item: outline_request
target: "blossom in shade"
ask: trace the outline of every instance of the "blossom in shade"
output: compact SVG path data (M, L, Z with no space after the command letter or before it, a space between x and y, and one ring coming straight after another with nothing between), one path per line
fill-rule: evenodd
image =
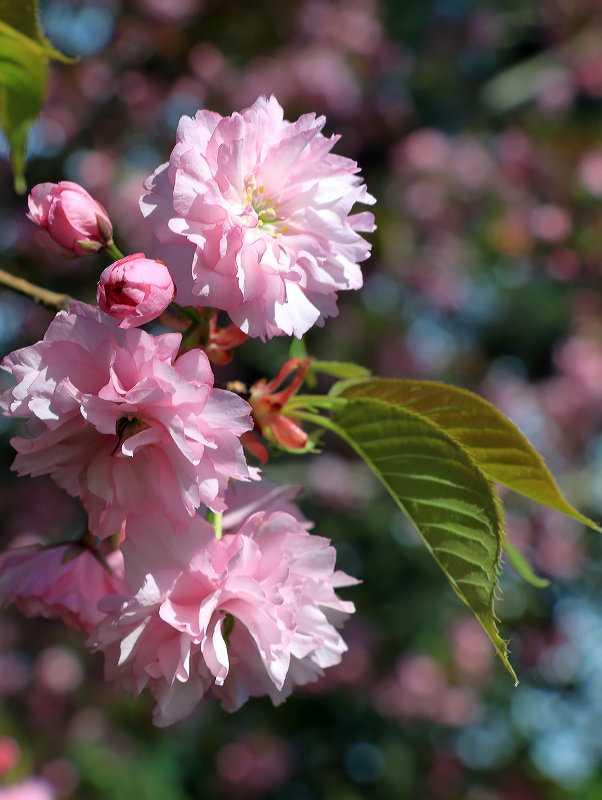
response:
M105 652L106 678L118 681L136 694L147 686L156 698L155 723L166 726L189 713L192 705L208 692L220 698L225 709L236 710L251 696L268 695L276 705L291 693L293 685L315 680L328 667L338 663L347 646L336 629L354 609L353 604L339 599L334 588L357 582L345 574L334 570L335 552L326 539L312 535L290 514L277 511L255 513L235 532L216 539L214 528L197 515L183 535L170 539L168 547L161 522L155 517L142 523L133 517L123 546L125 561L140 587L132 598L111 597L101 607L107 614L89 643Z
M20 474L49 475L71 495L80 497L88 513L91 532L102 538L116 533L130 514L165 509L174 529L183 528L202 502L218 512L226 508L221 496L230 477L244 480L257 476L246 464L239 436L252 427L249 404L231 392L213 388L213 376L206 355L197 349L177 357L181 336L175 332L154 337L139 329L119 329L116 322L97 308L82 303L71 303L68 312L57 313L42 341L6 356L1 367L14 375L17 385L0 396L0 404L6 416L27 418L28 439L17 437L10 441L18 452L13 467Z
M29 212L27 216L42 228L37 233L37 239L43 247L67 256L80 256L100 251L112 240L112 225L104 208L92 198L86 190L78 184L68 181L62 181L57 184L51 183L37 184L32 190L28 198Z
M141 199L141 208L157 238L153 254L170 264L177 288L178 303L216 307L227 311L234 323L249 336L303 335L310 327L337 313L337 291L362 287L362 275L358 263L369 256L370 246L359 233L374 230L374 217L368 212L349 214L355 202L374 203L374 199L367 192L354 161L329 152L339 137L322 135L325 118L306 113L293 123L283 120L283 111L275 98L261 97L251 107L227 117L206 110L180 120L176 144L168 163L161 165L145 183L146 193Z
M32 545L11 548L0 554L0 607L14 604L27 616L59 617L68 625L89 633L100 623L105 615L97 608L100 599L113 594L121 594L128 589L124 579L123 556L118 550L109 553L103 561L84 545L75 542L53 546Z
M136 327L155 319L163 312L175 297L175 287L170 273L166 265L162 262L146 258L141 252L126 257L117 261L105 269L101 274L97 290L97 300L101 309L119 322L118 327L123 328Z

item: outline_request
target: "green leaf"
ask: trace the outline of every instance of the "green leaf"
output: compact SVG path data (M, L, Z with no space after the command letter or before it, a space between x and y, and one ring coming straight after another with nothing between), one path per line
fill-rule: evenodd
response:
M561 512L594 529L601 530L596 524L578 511L565 499L540 455L516 426L488 401L464 389L429 381L373 378L369 380L336 384L330 395L350 398L373 398L394 406L405 408L430 420L465 448L488 478L546 506Z
M58 52L43 35L38 23L37 4L34 0L0 0L0 122L9 144L16 191L23 194L27 189L24 175L25 153L28 130L40 112L45 97L47 78L47 62L49 57L68 62L72 61Z
M498 634L494 606L503 537L503 520L499 500L494 488L461 445L433 422L408 409L375 399L354 399L337 409L331 420L323 420L324 425L337 433L351 445L377 475L415 526L460 598L470 606L491 638L503 663L516 680L516 676L508 661L506 644Z
M519 551L506 541L504 547L509 562L518 574L528 583L538 588L544 588L549 585L549 581L536 575L533 571L525 556Z
M371 374L369 369L359 365L350 362L324 361L313 360L310 366L310 370L343 379L359 379L368 377Z

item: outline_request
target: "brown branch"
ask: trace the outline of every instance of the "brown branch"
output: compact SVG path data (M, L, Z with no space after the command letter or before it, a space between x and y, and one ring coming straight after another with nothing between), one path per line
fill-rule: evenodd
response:
M9 289L27 297L47 308L51 310L58 311L66 309L69 302L75 299L68 295L59 293L44 289L24 279L15 276L1 269L0 270L0 286Z

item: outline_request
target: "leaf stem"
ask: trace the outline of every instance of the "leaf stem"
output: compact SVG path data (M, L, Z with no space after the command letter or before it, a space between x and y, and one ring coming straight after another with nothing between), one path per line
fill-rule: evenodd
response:
M65 310L70 302L74 300L72 296L51 291L38 286L22 278L17 277L4 270L0 269L0 286L9 289L29 298L39 304L51 310L56 311Z
M333 410L342 406L348 402L347 398L330 397L323 395L295 395L287 402L283 410L285 414L290 416L295 409L304 407L309 408L323 408L329 410Z
M112 239L105 245L104 250L108 255L116 261L124 258L124 254L117 247Z

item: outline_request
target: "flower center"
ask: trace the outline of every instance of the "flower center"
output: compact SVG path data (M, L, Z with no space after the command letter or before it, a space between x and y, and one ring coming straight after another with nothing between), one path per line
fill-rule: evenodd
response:
M143 421L132 415L127 415L118 419L116 423L116 434L118 438L117 444L112 452L112 455L116 453L124 441L138 433L151 427Z
M266 196L263 185L257 185L255 178L252 174L245 180L246 194L246 200L247 208L250 204L257 215L257 227L272 237L277 239L281 237L281 233L285 233L289 230L288 226L281 226L280 224L284 218L278 215L279 202L272 202L271 198Z

